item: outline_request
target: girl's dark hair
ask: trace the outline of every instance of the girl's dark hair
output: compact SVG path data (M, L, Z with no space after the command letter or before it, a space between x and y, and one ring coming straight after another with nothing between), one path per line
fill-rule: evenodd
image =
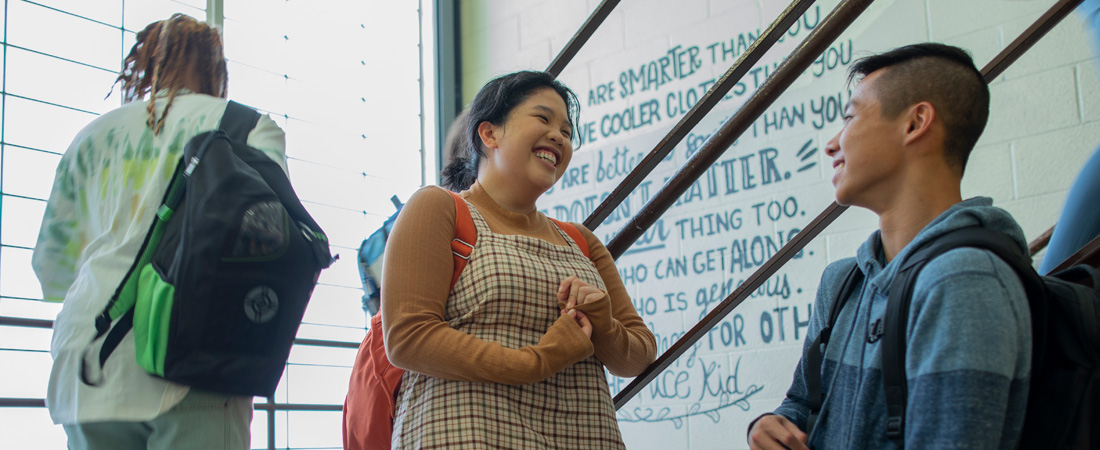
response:
M466 139L456 139L453 147L447 150L452 152L451 162L444 168L442 175L442 183L445 188L456 192L468 189L476 180L480 159L486 155L478 131L479 125L485 121L498 126L503 125L511 111L540 89L550 88L560 95L566 106L567 119L573 129L577 129L577 122L579 114L579 102L573 91L546 72L536 71L521 71L498 77L490 81L478 92L469 108L464 126Z
M228 77L220 36L217 31L206 24L186 15L177 13L166 20L153 22L137 33L135 43L124 60L123 68L115 82L122 84L122 94L125 102L137 101L167 89L167 105L158 119L153 100L148 103L148 125L157 135L162 130L166 116L176 95L183 86L183 78L188 70L196 70L200 78L201 93L216 96L224 97L227 90Z

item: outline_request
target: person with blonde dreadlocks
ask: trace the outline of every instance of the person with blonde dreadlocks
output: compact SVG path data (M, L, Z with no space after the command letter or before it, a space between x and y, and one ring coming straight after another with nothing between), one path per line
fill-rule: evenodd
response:
M185 145L195 135L217 128L226 106L227 74L219 33L206 24L179 13L166 20L155 22L140 31L115 83L120 83L124 105L100 116L80 131L60 160L32 261L46 301L64 301L54 324L51 352L54 359L45 401L54 423L62 424L69 438L68 449L147 449L192 448L249 449L252 398L221 395L169 382L146 373L134 359L134 336L129 332L103 368L98 388L81 383L80 368L84 352L95 333L94 321L136 258ZM285 169L285 132L266 114L248 136L248 144L265 152Z

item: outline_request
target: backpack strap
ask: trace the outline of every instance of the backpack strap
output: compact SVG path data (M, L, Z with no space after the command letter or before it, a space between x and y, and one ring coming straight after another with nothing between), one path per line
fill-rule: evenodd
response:
M189 178L204 156L212 141L220 137L223 139L227 138L232 142L236 142L247 145L247 138L252 129L257 125L260 115L256 110L234 101L228 101L217 130L208 134L204 141L199 147L196 154L189 158L183 172L184 178ZM286 190L283 186L289 187L289 182L272 179L261 172L264 180L270 184L280 198L288 197ZM182 196L182 190L179 195L174 196L164 203L173 210L177 207ZM300 202L290 188L289 197L293 198L292 205ZM295 216L301 216L300 211L295 211ZM186 151L183 158L187 158ZM183 164L183 159L179 162Z
M260 115L256 110L234 101L229 101L227 105L219 126L219 129L225 132L232 140L244 143L247 142L248 135L258 122Z
M454 268L449 290L453 290L461 273L468 263L477 240L477 232L468 205L460 195L454 192L447 191L454 199L456 215L455 226L455 236L451 243L452 252L454 263ZM577 227L570 223L550 218L554 223L572 238L585 256L591 258L590 249L588 243Z
M453 289L461 273L468 263L472 255L477 238L477 231L467 204L463 198L456 193L448 191L454 199L456 215L455 226L455 236L451 242L454 265L453 276L449 287L449 291Z
M887 412L887 436L899 449L904 448L905 409L907 404L906 345L905 338L913 291L919 271L935 257L956 248L971 247L991 251L1009 265L1019 277L1029 299L1045 297L1045 290L1038 275L1031 266L1028 256L1005 234L985 228L974 226L959 229L941 236L919 248L901 262L898 273L892 282L885 317L885 331L883 335L882 364ZM1046 332L1043 323L1033 323L1033 348L1043 348ZM1033 317L1045 317L1045 303L1028 301ZM1042 359L1033 357L1032 368L1039 367Z
M168 222L185 189L182 157L175 170L155 216L133 262L106 305L94 321L96 333L84 350L84 355L81 359L80 376L82 382L90 386L98 386L102 379L102 370L106 361L121 342L123 338L133 327L134 306L137 299L137 271L151 261ZM104 338L98 354L98 374L94 377L88 374L88 354L92 349L92 344L100 338Z
M552 218L549 219L554 223L568 235L571 237L586 257L591 258L590 249L587 241L576 226L571 223L557 220Z
M810 413L807 419L806 434L810 434L815 426L825 399L822 387L821 374L824 361L824 353L831 336L831 332L837 321L841 311L859 283L863 280L863 272L859 269L858 264L854 264L846 276L831 308L829 320L809 347L803 360L804 364L803 370L807 391Z

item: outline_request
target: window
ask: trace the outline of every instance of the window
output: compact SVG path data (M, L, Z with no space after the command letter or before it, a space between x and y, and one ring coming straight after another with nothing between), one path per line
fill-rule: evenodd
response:
M425 165L423 159L421 79L421 41L420 1L370 2L341 2L330 0L216 0L210 11L225 11L211 22L221 23L229 73L229 97L270 114L286 132L288 163L292 182L306 207L327 233L338 261L322 274L299 332L299 338L357 343L363 337L366 322L356 258L359 243L395 211L390 196L405 200L424 183ZM0 18L3 27L2 104L0 111L0 317L53 320L62 305L45 302L29 262L58 160L77 131L98 115L120 105L118 92L105 99L138 29L179 11L202 20L207 17L207 0L37 0L6 0ZM355 348L295 346L274 400L278 403L338 405L343 401ZM44 398L51 364L48 329L0 325L0 398ZM336 411L276 411L276 448L340 447L340 413ZM65 448L65 437L61 427L53 426L44 408L0 408L0 448ZM252 448L268 448L268 412L257 409L253 421Z

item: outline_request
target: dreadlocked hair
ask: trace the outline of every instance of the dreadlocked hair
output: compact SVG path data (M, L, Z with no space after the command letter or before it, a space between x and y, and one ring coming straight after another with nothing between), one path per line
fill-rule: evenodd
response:
M189 16L177 13L166 20L151 23L136 34L136 42L123 62L123 67L114 84L120 83L124 102L136 101L155 96L160 91L167 90L166 106L158 119L154 100L150 98L147 108L148 114L147 124L156 135L163 129L165 119L178 91L183 87L190 70L198 76L200 93L225 98L228 80L226 66L220 36L212 27Z

